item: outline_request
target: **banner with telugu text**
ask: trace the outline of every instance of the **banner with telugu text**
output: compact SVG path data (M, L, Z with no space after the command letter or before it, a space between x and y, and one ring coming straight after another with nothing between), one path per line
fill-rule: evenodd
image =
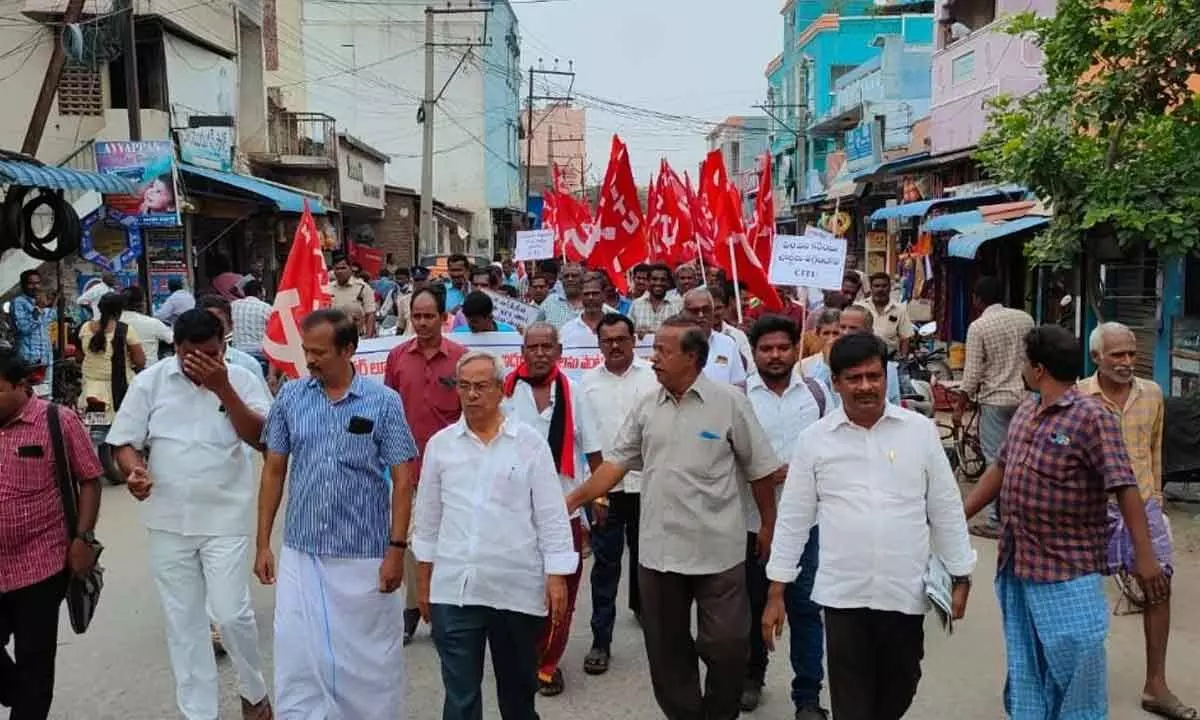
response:
M521 360L522 336L518 333L499 332L495 333L448 333L447 338L472 350L486 351L502 359L506 368L511 371ZM354 358L356 372L364 377L382 381L385 373L387 357L392 349L412 337L386 337L361 340ZM588 346L578 345L564 346L560 363L561 369L574 381L581 381L583 372L603 364L603 359L597 343ZM648 358L652 350L653 336L647 336L638 342L635 351L640 358Z

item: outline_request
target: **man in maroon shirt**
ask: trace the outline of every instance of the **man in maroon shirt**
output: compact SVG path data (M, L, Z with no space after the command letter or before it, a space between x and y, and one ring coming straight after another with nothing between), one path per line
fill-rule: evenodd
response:
M401 396L407 418L419 452L412 475L414 482L420 477L420 464L428 441L434 434L458 421L461 411L456 382L456 364L467 348L445 338L442 329L446 316L445 291L441 286L429 286L416 291L411 297L409 323L416 336L392 349L388 356L385 373L385 384ZM404 642L410 642L420 620L415 585L416 563L411 551L406 551L405 571L407 599L404 623Z
M0 706L10 707L12 720L46 720L52 703L60 605L65 595L69 573L86 574L95 563L96 555L91 544L100 502L99 482L103 472L87 433L76 414L31 396L27 366L14 350L4 349L0 351ZM79 482L77 539L68 543L64 511L56 477L54 451L47 427L47 410L58 411L72 476ZM11 638L15 650L12 658L6 649Z

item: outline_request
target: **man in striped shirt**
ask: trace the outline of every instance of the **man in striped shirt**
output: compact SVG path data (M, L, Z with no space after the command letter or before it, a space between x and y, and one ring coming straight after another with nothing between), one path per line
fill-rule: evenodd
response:
M357 328L343 311L332 309L314 311L302 322L302 341L310 377L284 384L269 415L265 432L267 449L259 501L256 574L264 584L278 583L275 614L275 674L276 708L280 717L339 717L376 720L404 717L404 676L401 632L405 599L394 592L401 586L412 495L409 463L418 456L400 396L388 387L355 374L352 359L358 340ZM270 537L291 458L290 488L277 578Z

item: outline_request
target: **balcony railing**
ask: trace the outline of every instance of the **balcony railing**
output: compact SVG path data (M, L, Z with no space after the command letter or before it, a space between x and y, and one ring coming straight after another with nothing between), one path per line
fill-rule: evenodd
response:
M254 159L271 161L282 164L335 166L337 137L336 120L331 116L321 113L280 111L272 114L268 123L270 150L266 157L258 156Z

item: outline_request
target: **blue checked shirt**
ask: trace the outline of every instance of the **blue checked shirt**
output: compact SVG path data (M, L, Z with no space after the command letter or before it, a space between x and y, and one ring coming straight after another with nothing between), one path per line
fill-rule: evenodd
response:
M17 339L17 349L22 359L28 363L43 365L50 365L53 360L52 347L48 331L50 323L54 321L56 314L53 309L38 307L34 300L27 295L21 294L12 301L12 313Z
M413 460L418 453L408 425L400 396L384 385L356 375L346 395L337 402L331 402L319 382L312 378L286 383L273 404L264 430L268 451L290 456L290 483L285 514L284 543L287 548L323 557L352 558L383 558L390 539L390 479L386 468ZM371 427L357 434L350 431L352 418L371 422Z

